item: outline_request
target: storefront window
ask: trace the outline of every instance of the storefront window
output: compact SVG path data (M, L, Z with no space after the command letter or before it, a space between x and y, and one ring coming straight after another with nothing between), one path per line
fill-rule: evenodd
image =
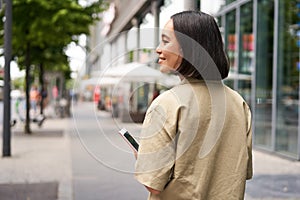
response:
M296 14L300 13L296 0L292 0L290 1L279 1L279 27L278 38L277 83L277 108L276 131L276 150L293 155L297 155L298 128L299 128L298 120L299 114L299 69L299 45L297 45L298 38L297 37L297 31L299 35L299 29L296 23L300 20Z
M231 35L235 33L235 28L236 27L232 26L230 31L227 27L226 32L223 31L225 30L224 25L222 22L222 17L224 16L221 16L217 17L217 22L220 29L220 31L222 35L223 40L225 43L226 52L229 59L229 53L232 58L233 61L234 59L234 57L232 57L234 54L234 48L229 47L229 45L235 45L233 44L229 44L230 42L230 37L227 35ZM231 88L234 88L234 80L230 78L226 78L224 81L225 84ZM235 23L235 18L229 17L228 14L226 18L227 22L225 23L230 23L230 21L234 21L232 22ZM232 34L229 34L230 33ZM231 49L233 50L230 50Z
M241 7L240 27L240 31L239 56L239 63L238 90L241 95L242 95L249 105L251 105L251 73L253 70L253 57L254 53L253 52L254 48L253 31L253 13L252 15L253 9L253 3L251 2L246 4Z
M235 1L236 0L226 0L226 5L231 3Z
M235 11L232 11L226 15L226 26L225 43L226 49L229 59L230 65L230 69L231 71L235 71L237 70L236 63L236 46L235 21L236 21L235 16Z
M255 136L254 143L258 146L262 146L267 148L271 148L271 144L272 116L272 98L273 100L272 91L272 83L273 79L272 75L273 71L273 51L274 19L274 0L258 0L257 17L257 32L256 45L257 49L256 54L256 78L255 99L256 99L255 106L255 131L254 129Z

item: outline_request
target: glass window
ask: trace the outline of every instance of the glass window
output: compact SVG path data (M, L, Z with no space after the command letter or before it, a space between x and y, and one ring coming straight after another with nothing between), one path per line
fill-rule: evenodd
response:
M253 49L254 51L253 34L253 4L254 3L250 2L241 7L240 26L240 33L239 54L239 67L238 86L238 90L241 95L242 95L249 105L251 105L251 73L253 70L253 54L254 56Z
M224 36L224 24L222 24L222 17L225 17L223 16L219 16L218 18L217 16L217 21L219 28L220 26L220 31L222 35L223 41L225 42L224 46L225 45L227 56L228 54L229 53L231 54L231 57L233 53L234 55L234 52L229 52L229 47L229 37L225 37L228 36L228 32L232 32L234 35L235 29L235 27L231 27L232 30L228 31L230 29L226 28L226 33ZM231 78L226 78L224 81L225 84L231 88L234 88L234 80ZM227 19L229 18L227 17L226 17ZM229 22L228 20L227 24ZM233 21L235 21L234 19ZM232 59L234 59L233 57Z
M257 22L256 55L256 77L255 100L256 98L255 107L255 128L254 132L255 134L254 141L255 145L271 148L272 112L272 85L273 75L272 77L273 69L273 46L274 24L274 0L258 0L257 17L258 21Z
M134 82L132 83L131 84L131 88L130 107L131 105L130 111L133 112L144 113L146 110L148 106L149 85L148 83L138 82Z
M300 13L296 0L292 0L290 1L279 1L279 21L278 44L277 77L277 106L276 133L276 144L275 146L277 151L282 151L296 156L297 152L298 130L299 126L298 121L299 113L299 69L299 45L297 45L298 38L296 33L300 34L297 24L299 20L297 14Z
M236 0L226 0L226 5L231 3L235 1Z
M226 15L226 20L225 45L227 53L229 58L230 66L230 70L232 71L236 71L236 33L235 35L236 30L235 27L236 15L234 10Z
M216 18L216 21L219 27L220 27L220 31L223 37L223 29L222 20L222 16L220 16Z

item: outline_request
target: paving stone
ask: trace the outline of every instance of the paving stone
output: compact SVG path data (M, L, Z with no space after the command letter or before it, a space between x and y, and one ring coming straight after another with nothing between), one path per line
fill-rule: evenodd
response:
M45 182L43 183L31 183L5 184L0 184L0 199L3 200L57 200L58 198L58 182Z

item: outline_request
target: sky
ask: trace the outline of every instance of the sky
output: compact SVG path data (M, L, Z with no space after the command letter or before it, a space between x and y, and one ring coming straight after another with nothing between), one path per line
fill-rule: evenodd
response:
M11 64L10 69L11 79L15 79L16 78L25 76L25 70L20 71L16 62L14 61L12 61ZM1 58L0 56L0 64L1 68L3 65L3 68L5 64L5 60L3 55Z

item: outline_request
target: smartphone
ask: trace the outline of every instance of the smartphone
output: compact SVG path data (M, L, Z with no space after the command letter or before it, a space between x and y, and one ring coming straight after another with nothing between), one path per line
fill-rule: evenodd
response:
M119 132L122 136L129 144L135 151L138 151L139 145L135 138L124 128L122 128Z

